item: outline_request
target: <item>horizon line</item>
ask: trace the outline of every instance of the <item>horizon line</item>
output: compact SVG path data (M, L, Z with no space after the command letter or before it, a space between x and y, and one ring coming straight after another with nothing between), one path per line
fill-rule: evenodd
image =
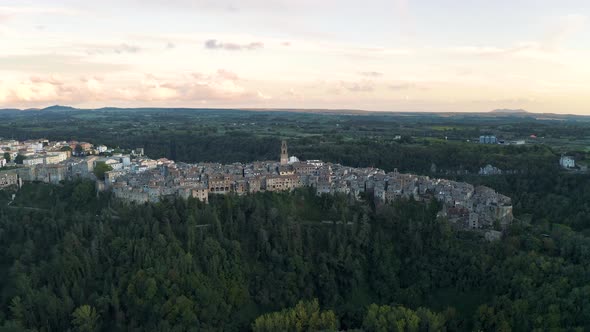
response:
M264 112L273 111L299 113L315 113L319 114L324 113L361 114L483 114L487 115L494 114L499 116L504 115L540 115L586 117L590 117L590 115L583 114L561 113L534 112L521 109L495 109L487 111L398 111L384 111L348 108L280 108L270 107L266 108L254 107L246 107L242 108L238 107L189 107L185 106L181 107L165 107L143 106L129 107L107 106L89 108L55 104L40 108L14 108L6 107L0 108L0 111L18 111L22 112L31 111L41 111L50 110L53 108L60 108L71 109L81 111L97 111L107 109L131 110L135 109L139 110L143 109L182 110L207 110L230 111L241 111Z

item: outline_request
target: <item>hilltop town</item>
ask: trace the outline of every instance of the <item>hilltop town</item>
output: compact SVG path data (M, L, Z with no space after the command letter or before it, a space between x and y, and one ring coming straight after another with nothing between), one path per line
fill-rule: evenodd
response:
M125 201L137 203L156 202L165 197L195 198L207 203L210 195L233 193L239 195L267 191L286 191L301 187L311 187L319 194L345 194L359 199L364 196L373 197L378 204L411 197L416 200L429 200L434 198L442 203L443 207L439 215L447 218L463 229L482 229L490 231L504 228L513 220L511 199L487 187L411 174L403 174L396 171L389 172L376 168L355 168L317 160L300 161L297 157L289 156L287 142L281 142L279 161L259 161L248 163L221 164L217 163L200 163L192 164L177 162L164 158L154 160L144 156L143 149L139 148L126 153L119 153L103 145L97 146L83 142L50 142L46 140L22 141L0 141L0 147L10 159L21 158L20 165L4 160L3 165L14 166L0 173L0 188L10 186L21 186L24 181L38 181L55 184L62 181L80 178L95 180L99 191L111 191L115 197Z

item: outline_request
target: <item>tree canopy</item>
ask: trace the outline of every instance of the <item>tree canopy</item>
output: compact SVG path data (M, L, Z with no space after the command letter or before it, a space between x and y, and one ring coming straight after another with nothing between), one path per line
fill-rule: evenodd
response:
M101 162L97 162L94 168L93 172L97 178L97 179L102 180L106 179L105 178L105 173L111 171L112 167L104 162L105 161L99 161Z
M135 205L123 203L103 194L96 198L94 183L83 181L59 185L25 184L10 207L0 203L0 270L0 326L29 329L101 331L146 330L161 331L214 330L311 330L428 331L570 329L589 329L590 288L584 271L588 270L590 240L566 226L555 224L549 229L517 221L501 241L489 243L476 233L456 231L453 225L436 217L440 207L436 202L401 201L381 206L343 196L317 196L313 190L302 189L289 193L265 193L243 196L212 196L208 205L196 200L169 199L156 204Z
M23 161L25 158L23 155L19 154L15 157L14 163L15 162L17 164L23 164Z

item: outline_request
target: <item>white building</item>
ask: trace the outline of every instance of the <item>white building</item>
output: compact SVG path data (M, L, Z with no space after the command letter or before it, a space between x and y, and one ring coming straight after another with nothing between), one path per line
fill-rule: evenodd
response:
M100 145L96 148L99 153L103 153L107 151L108 149L108 147L104 145Z
M31 166L40 164L44 164L44 157L40 156L32 156L34 157L27 158L23 160L23 165L27 166Z
M2 156L2 158L0 158L0 167L5 167L7 162L6 163L6 158L5 160Z
M484 167L480 168L479 175L497 175L502 174L502 170L489 164Z
M113 170L120 170L123 168L123 164L118 160L113 158L110 158L104 161L106 165L109 165L112 169Z
M575 166L575 162L574 158L570 156L566 156L562 155L560 159L560 163L561 167L568 169L570 168L574 168Z
M27 148L32 150L35 152L41 152L44 150L43 143L39 142L33 142L27 144Z
M44 163L47 164L56 164L66 160L67 158L67 153L65 152L57 152L55 153L49 154L45 156L45 160Z

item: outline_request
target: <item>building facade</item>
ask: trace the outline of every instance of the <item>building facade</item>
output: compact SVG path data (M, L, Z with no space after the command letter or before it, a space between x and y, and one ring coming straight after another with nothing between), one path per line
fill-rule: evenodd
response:
M575 160L573 157L569 156L562 155L560 159L560 166L567 169L574 168L575 168Z

